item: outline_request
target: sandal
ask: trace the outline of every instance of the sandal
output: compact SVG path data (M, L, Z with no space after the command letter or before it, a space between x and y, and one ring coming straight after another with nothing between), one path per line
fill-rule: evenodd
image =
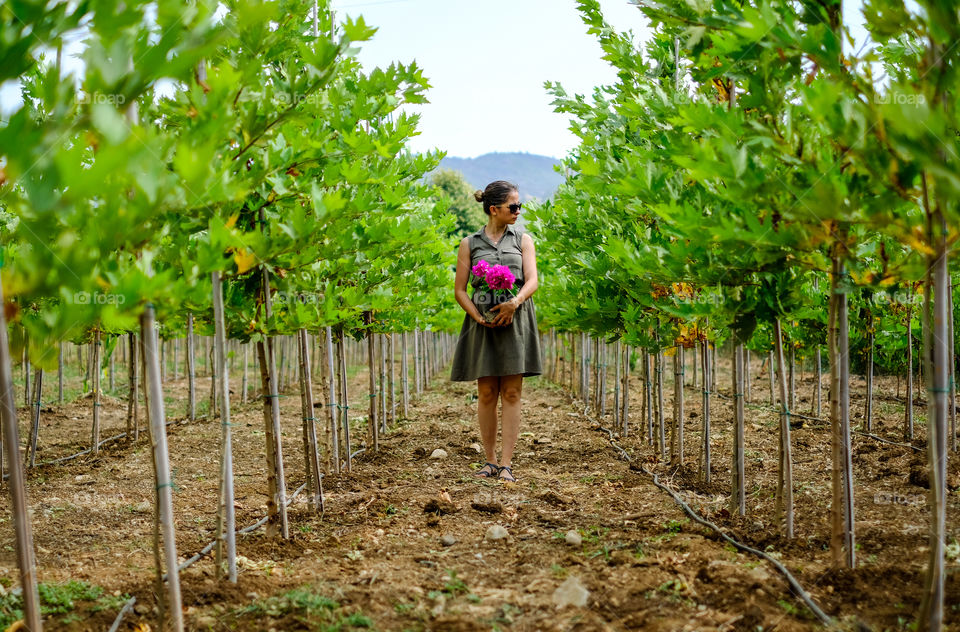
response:
M475 477L482 478L494 478L498 476L500 469L497 465L489 462L486 462L474 475Z
M513 476L512 470L510 466L503 466L499 468L499 472L498 476L502 481L513 483L517 482L517 479ZM506 476L502 475L506 472Z

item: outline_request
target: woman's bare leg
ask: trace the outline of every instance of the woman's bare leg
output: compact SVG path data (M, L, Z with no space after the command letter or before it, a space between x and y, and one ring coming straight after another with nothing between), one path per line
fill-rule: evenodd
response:
M500 395L500 377L480 377L478 381L478 415L481 439L485 454L486 461L497 465L496 454L497 428L498 424L497 413L497 406Z
M511 466L513 454L518 437L521 413L522 375L501 376L499 390L502 403L501 433L502 437L502 454L501 465L505 467Z

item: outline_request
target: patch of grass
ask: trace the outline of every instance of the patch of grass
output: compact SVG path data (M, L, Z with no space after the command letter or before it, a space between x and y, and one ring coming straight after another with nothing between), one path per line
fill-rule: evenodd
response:
M568 573L566 569L561 566L557 564L551 564L551 574L555 577L561 579L566 577Z
M609 532L608 528L596 526L592 526L585 529L578 529L585 543L592 544L599 544L602 538Z
M455 596L462 593L470 593L469 588L463 580L457 577L456 571L448 570L447 572L448 578L444 585L443 591L451 596Z
M92 585L82 581L71 580L62 584L52 584L42 583L37 586L41 602L41 611L46 614L61 614L69 612L75 608L75 601L93 601L99 599L104 591L101 587Z
M130 598L129 594L114 595L112 594L105 594L100 597L91 609L92 612L99 612L104 610L111 611L119 611L126 603Z
M406 603L398 602L394 604L394 609L397 614L404 615L411 613L412 611L416 609L417 605L416 603Z
M814 619L812 613L805 607L796 605L783 599L776 601L780 607L788 614L795 617L810 620Z
M340 607L339 603L315 592L309 587L305 586L300 588L256 602L240 610L238 614L264 615L278 617L289 614L300 614L315 615L327 613L331 613Z
M77 606L77 602L90 602L100 600L103 594L103 588L81 581L72 580L62 583L39 583L38 590L40 599L41 613L45 615L70 614ZM0 597L0 626L4 629L23 617L23 602L21 593L9 592ZM70 620L77 621L83 618L73 613ZM97 610L106 608L98 603Z

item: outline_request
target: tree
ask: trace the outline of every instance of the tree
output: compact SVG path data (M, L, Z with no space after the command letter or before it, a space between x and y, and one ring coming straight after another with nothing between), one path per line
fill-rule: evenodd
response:
M459 239L465 237L474 232L485 223L481 206L475 201L473 188L465 179L461 172L449 169L439 169L430 175L430 182L437 190L436 203L444 206L448 212L456 217L456 225L449 234Z

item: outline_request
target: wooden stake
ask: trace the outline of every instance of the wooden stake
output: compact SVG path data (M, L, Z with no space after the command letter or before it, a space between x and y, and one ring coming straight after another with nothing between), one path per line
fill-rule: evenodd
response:
M153 306L148 303L141 316L141 335L144 342L144 357L146 364L145 378L150 412L150 433L153 450L156 498L156 513L162 536L165 563L167 570L167 603L172 627L177 632L184 631L183 614L175 536L172 496L173 483L170 476L169 456L166 432L163 396L160 380L159 349ZM162 583L163 570L157 567L158 582ZM163 629L162 617L158 628Z
M234 499L234 484L232 454L231 421L229 390L229 378L226 362L226 341L222 286L222 280L218 271L213 271L211 275L212 281L214 319L215 323L215 372L219 378L219 388L222 398L220 448L220 480L217 519L216 575L218 579L222 578L224 557L227 565L227 576L229 583L237 583L236 543L235 538L236 533Z
M0 308L0 390L0 421L2 425L3 442L9 467L9 478L8 483L11 496L11 514L14 530L17 561L20 573L25 628L31 632L40 632L42 628L41 610L37 586L35 555L27 494L25 486L23 465L19 453L20 442L7 326L4 310ZM0 305L4 305L2 285L0 285Z

